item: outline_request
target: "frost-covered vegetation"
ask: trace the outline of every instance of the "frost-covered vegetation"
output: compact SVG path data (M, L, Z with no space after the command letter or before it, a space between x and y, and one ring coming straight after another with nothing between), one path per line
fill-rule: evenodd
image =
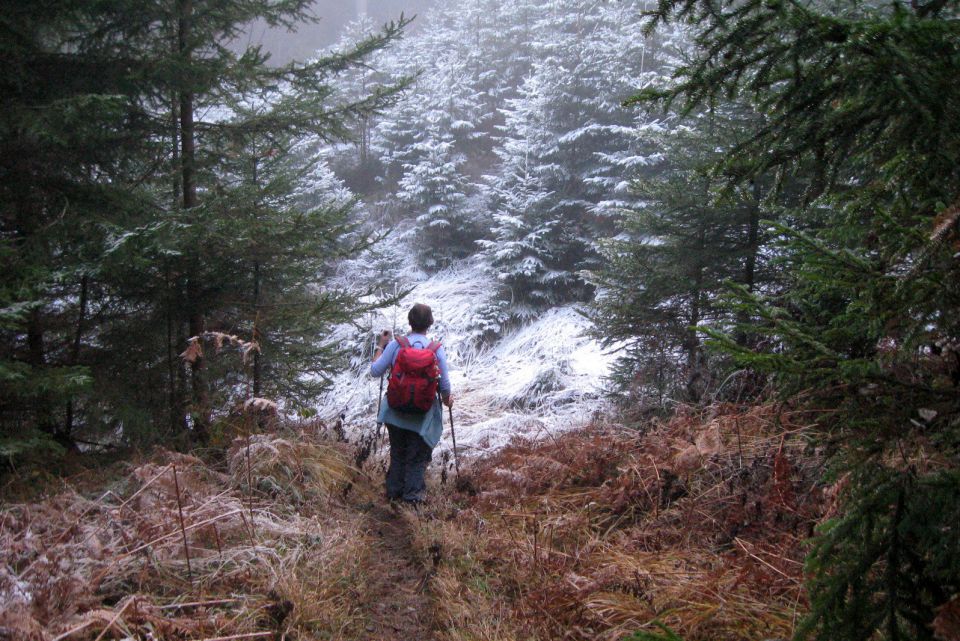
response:
M91 497L72 489L32 503L3 506L0 530L0 631L10 641L50 641L55 638L93 640L111 635L136 639L267 638L275 634L292 638L359 638L370 621L370 579L384 558L374 554L376 537L365 514L350 503L369 501L373 488L357 477L347 450L319 437L312 424L306 432L271 433L238 438L226 447L225 460L215 467L194 456L161 450L150 460L133 463L124 470L115 470L109 486L90 485ZM346 487L353 488L348 501L344 499Z
M527 0L523 2L445 2L423 16L419 33L376 56L370 67L352 74L352 91L390 83L414 70L421 73L398 103L362 123L358 146L332 149L331 164L379 214L379 223L392 234L409 235L420 267L432 272L476 254L481 260L472 264L492 277L494 294L479 315L497 325L529 320L554 306L589 301L594 287L583 271L599 267L598 240L616 233L616 209L637 199L628 187L640 169L655 164L661 156L659 143L651 134L660 118L626 108L620 103L657 78L663 78L676 63L682 32L668 28L649 38L641 33L641 15L631 7L618 3ZM362 19L348 29L349 39L373 31L375 26Z
M363 379L372 335L381 328L405 329L405 310L416 300L433 306L437 323L431 333L443 340L451 357L464 445L482 449L503 444L512 436L580 426L600 409L614 349L603 350L583 309L595 290L586 272L599 266L598 240L615 232L616 210L637 198L628 186L641 170L660 161L660 118L625 108L620 102L670 70L680 42L678 31L667 30L653 38L642 36L640 15L622 4L587 6L579 2L490 2L445 2L423 16L418 34L376 55L370 66L348 74L348 94L395 81L414 70L421 73L397 103L361 123L357 144L327 147L325 158L375 215L367 219L372 230L386 235L370 253L341 264L337 282L359 284L386 295L413 288L401 301L336 332L333 343L351 348L352 364L320 402L324 415L342 414L366 430L378 392L377 384ZM374 32L375 26L364 18L346 28L345 41Z
M252 18L286 26L308 19L308 0L49 1L42 8L10 2L0 14L0 50L6 63L0 89L0 454L14 482L76 459L54 455L152 445L199 449L203 459L159 452L152 460L195 469L199 482L147 493L136 474L97 499L71 494L0 510L0 592L13 606L0 611L0 634L66 637L232 635L356 638L390 617L344 604L403 578L402 594L434 597L431 624L392 628L396 634L450 639L583 638L677 639L664 622L690 638L957 639L960 604L960 394L960 184L958 0L900 3L667 0L651 3L566 0L450 0L419 17L420 30L401 41L406 20L380 27L360 18L336 47L305 63L271 69L259 51L224 48ZM455 494L428 511L373 519L378 466L372 421L380 384L366 376L374 336L385 328L404 331L406 309L415 301L431 304L452 368L459 444L468 453ZM315 560L303 513L342 516L350 541L361 539L398 563L416 559L425 572L401 577L366 565L359 574L333 550ZM450 466L444 451L433 490L448 488ZM232 518L224 541L205 519ZM173 627L162 625L162 612L184 609ZM225 604L246 588L262 594ZM176 601L188 585L199 602ZM202 601L209 585L223 601Z
M383 329L409 330L405 314L415 301L431 305L436 321L429 334L445 345L456 402L455 411L458 445L468 452L480 452L500 447L514 437L546 434L582 426L593 418L594 413L606 409L604 386L612 358L590 334L593 325L572 306L555 307L519 327L503 330L496 341L484 340L489 330L477 315L496 295L496 281L473 260L455 264L429 276L421 272L401 285L411 291L394 305L363 316L356 325L344 325L334 332L332 341L352 348L351 366L335 377L331 389L317 401L324 418L331 419L342 413L356 434L373 431L380 387L378 381L369 377L372 337ZM442 449L451 446L449 423Z

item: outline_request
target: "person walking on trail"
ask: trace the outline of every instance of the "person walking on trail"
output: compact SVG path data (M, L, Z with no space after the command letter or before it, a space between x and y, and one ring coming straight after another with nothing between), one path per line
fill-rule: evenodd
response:
M445 353L441 345L428 339L425 334L433 323L432 311L429 306L417 303L410 310L407 317L412 331L404 337L391 338L390 332L386 330L381 334L370 370L371 377L380 377L392 368L392 376L387 395L388 402L382 403L377 421L387 426L390 444L390 462L385 484L387 498L411 504L423 503L426 495L425 472L442 433L443 410L433 389L437 389L444 405L452 408L453 400ZM397 391L405 364L415 358L427 358L438 375L429 385L429 399L414 398L413 384L410 385L409 397L397 402L398 396L407 396L405 389ZM397 364L398 358L403 350L414 353L414 357L401 359L401 364Z

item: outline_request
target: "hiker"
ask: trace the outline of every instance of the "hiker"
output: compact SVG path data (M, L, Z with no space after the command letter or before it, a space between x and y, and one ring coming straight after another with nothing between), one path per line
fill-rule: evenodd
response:
M391 407L390 399L398 394L388 387L387 402L382 402L377 421L387 425L390 444L390 462L386 480L387 498L415 505L424 502L426 492L425 471L432 457L432 451L439 441L442 433L443 410L436 396L420 403L427 409L414 408L404 411ZM371 376L379 377L393 367L393 379L397 378L396 362L402 347L432 351L439 368L438 390L444 404L452 408L453 401L444 348L424 335L433 323L432 311L429 306L417 303L410 310L407 317L412 331L404 337L391 340L391 334L387 329L381 334L370 371ZM432 359L432 355L420 352L419 357ZM390 384L396 387L397 379Z

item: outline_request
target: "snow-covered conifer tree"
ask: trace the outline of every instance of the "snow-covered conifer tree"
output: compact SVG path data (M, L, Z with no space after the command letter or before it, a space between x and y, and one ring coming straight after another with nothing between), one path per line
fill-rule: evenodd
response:
M475 237L470 228L470 218L468 210L467 182L459 172L465 157L455 151L453 141L447 136L432 131L424 140L413 145L413 150L417 155L417 160L404 166L405 172L400 181L398 196L400 202L412 215L415 221L416 245L420 252L423 266L428 269L435 269L443 266L453 259L465 257L470 249L470 243Z
M657 40L645 41L637 15L617 5L590 8L569 0L541 3L543 10L531 28L534 63L514 99L507 100L503 109L502 141L497 152L502 164L489 180L499 208L492 222L493 242L482 243L494 272L510 289L504 294L513 300L518 314L530 313L528 307L536 308L589 298L592 289L579 274L581 270L597 267L596 239L613 233L611 197L616 187L627 181L644 155L642 138L632 134L640 124L636 113L623 107L620 102L640 86L649 69L664 70L663 49ZM536 206L521 205L530 189L529 180L537 180Z

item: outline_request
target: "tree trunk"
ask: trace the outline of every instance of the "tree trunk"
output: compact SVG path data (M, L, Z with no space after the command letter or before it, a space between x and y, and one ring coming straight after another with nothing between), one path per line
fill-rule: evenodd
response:
M27 325L27 361L31 368L33 376L39 377L45 364L44 345L44 334L43 321L40 310L35 308L30 313ZM51 400L48 393L40 392L33 401L37 427L48 434L55 436L58 432L51 410Z
M685 349L687 356L687 394L690 401L696 403L700 401L703 390L704 368L702 348L695 328L700 324L703 311L703 286L704 266L701 252L705 250L706 227L700 226L698 242L698 255L694 258L695 262L693 287L691 291L690 324L687 334Z
M756 287L756 267L759 249L760 193L760 185L755 178L752 182L752 192L753 200L751 204L747 224L746 252L743 275L743 283L752 294ZM746 329L750 321L749 314L745 311L741 311L736 314L736 319L738 327L734 336L735 341L740 345L748 346L754 342L756 336Z
M176 372L177 374L177 399L179 404L175 409L182 426L186 431L187 425L188 397L187 389L188 387L187 374L187 369L182 362L178 360ZM176 334L175 345L182 346L186 345L187 335L185 331L186 325L178 315L176 322Z
M179 356L179 347L185 344L185 338L182 329L182 321L176 311L180 306L181 295L180 284L169 272L167 278L166 322L167 328L167 353L169 417L171 433L175 435L182 435L186 433L187 428L184 371L184 367Z
M183 201L183 210L188 211L198 206L195 173L194 95L188 91L181 91L180 96L180 160ZM191 378L193 397L193 412L195 436L199 442L205 444L209 437L210 414L209 397L204 370L204 359L201 355L191 363ZM201 307L198 269L196 268L188 275L186 287L189 331L191 337L199 336L204 332L205 319ZM179 0L178 39L180 52L186 69L191 58L190 33L193 5L192 0Z
M166 302L168 395L170 429L172 434L183 435L187 430L185 387L183 380L183 365L180 361L179 354L184 342L181 319L177 310L182 309L182 284L179 277L174 276L168 263L165 276L167 293ZM180 150L180 119L179 96L175 93L170 96L170 127L172 162L173 167L182 170ZM173 207L181 206L183 197L182 188L181 171L171 171ZM173 43L174 51L179 52L180 44L178 36Z
M187 91L180 91L180 131L181 153L181 173L184 209L190 209L197 205L195 178L195 155L193 94ZM178 42L180 55L186 67L190 61L192 54L189 41L191 21L193 9L192 0L179 0Z
M48 434L58 443L70 451L77 451L77 446L75 442L64 435L54 412L54 399L49 392L40 392L34 400L35 406L36 425L38 429ZM40 376L40 371L46 367L45 341L45 333L44 320L41 313L37 308L31 312L27 325L27 331L28 363L34 371L35 375Z
M75 367L78 363L82 339L83 326L85 319L88 300L89 277L85 274L81 279L78 318L72 347L70 357L70 365ZM71 397L67 403L65 420L62 434L66 439L70 439L72 434L74 417L74 402Z
M260 316L261 276L261 266L259 250L255 251L253 289L253 304L254 320L251 339L259 343L260 339L260 332L259 328ZM252 397L260 398L262 386L262 364L261 355L258 350L253 356L253 384ZM258 158L254 155L252 166L252 180L255 190L259 190ZM258 209L255 202L254 213L254 219L256 220Z
M252 341L260 342L260 331L259 327L260 317L259 311L260 303L261 275L261 267L258 259L254 265L254 321L252 335ZM262 383L262 361L260 351L255 351L253 357L253 387L252 396L259 398L261 395Z
M44 334L42 318L39 310L35 308L30 313L27 330L28 363L34 368L38 369L44 365Z
M753 201L750 212L748 227L747 252L744 276L744 281L749 291L754 292L756 276L755 274L757 258L759 247L760 196L760 187L756 179L752 183Z
M700 394L699 385L703 377L700 341L694 328L699 323L700 311L700 299L701 295L700 286L700 279L699 275L692 293L691 308L691 326L688 330L685 348L687 356L687 391L689 400L695 403L700 400Z

